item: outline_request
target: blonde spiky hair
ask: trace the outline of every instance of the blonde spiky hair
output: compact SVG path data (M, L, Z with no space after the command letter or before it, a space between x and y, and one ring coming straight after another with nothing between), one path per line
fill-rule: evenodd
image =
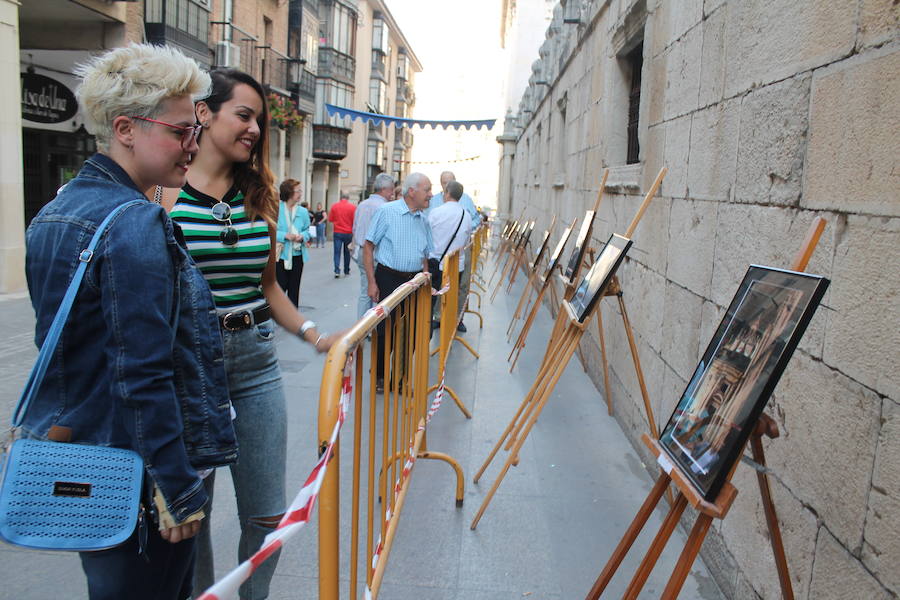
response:
M166 99L190 95L195 99L207 95L210 85L210 76L200 69L196 62L171 47L145 44L132 44L126 47L118 48L94 57L86 63L77 66L74 73L83 80L76 91L76 95L85 116L87 128L96 138L98 149L108 150L113 131L112 122L117 116L137 116L154 119L161 111L161 105Z

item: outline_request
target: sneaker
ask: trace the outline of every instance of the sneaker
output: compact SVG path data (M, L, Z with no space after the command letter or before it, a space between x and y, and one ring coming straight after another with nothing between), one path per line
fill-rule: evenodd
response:
M457 331L463 333L467 332L467 328L466 327L462 321L461 320L457 326Z
M339 273L335 273L334 276L335 279L340 278L340 274Z
M379 378L376 380L376 384L375 388L376 394L383 394L384 392L384 380L383 378Z

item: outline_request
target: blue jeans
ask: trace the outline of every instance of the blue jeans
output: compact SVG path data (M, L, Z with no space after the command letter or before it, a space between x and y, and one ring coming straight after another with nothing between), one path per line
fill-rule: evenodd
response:
M239 446L239 461L231 467L241 532L237 560L242 563L260 548L266 535L272 531L278 520L266 526L258 521L282 516L286 508L285 490L286 441L287 437L285 396L274 343L275 321L268 320L243 331L223 331L226 368L231 398L236 414L233 422ZM212 503L211 501L199 535L195 588L200 594L214 582L213 558L209 527ZM256 570L253 576L240 587L241 599L260 600L268 597L269 586L281 552L274 554ZM215 473L204 481L211 500Z
M334 260L334 272L336 275L340 274L340 268L341 252L343 249L344 274L350 274L350 253L349 246L352 241L352 233L333 233Z
M80 553L82 567L87 577L89 600L119 600L123 598L138 600L184 600L190 597L195 557L195 539L191 538L176 544L171 544L160 537L155 523L149 522L147 526L146 559L139 554L138 530L124 543L108 550Z
M357 257L353 259L357 264L360 276L360 294L358 300L358 319L360 319L374 304L368 294L368 281L361 258ZM375 262L373 266L378 266Z
M316 247L325 247L325 239L326 223L323 222L315 226L316 228Z

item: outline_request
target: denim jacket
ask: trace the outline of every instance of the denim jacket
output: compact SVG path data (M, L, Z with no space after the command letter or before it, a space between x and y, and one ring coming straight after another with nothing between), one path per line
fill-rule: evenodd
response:
M161 206L148 202L124 209L109 225L90 263L47 373L22 425L25 435L45 439L52 425L70 428L72 441L132 449L142 456L148 477L160 491L176 524L203 508L208 499L197 470L236 462L237 447L231 419L222 338L209 287L185 250L181 231ZM35 340L40 347L77 266L80 251L85 248L100 222L117 206L144 197L121 167L105 155L96 154L86 162L78 175L33 220L26 233L26 275L36 317Z

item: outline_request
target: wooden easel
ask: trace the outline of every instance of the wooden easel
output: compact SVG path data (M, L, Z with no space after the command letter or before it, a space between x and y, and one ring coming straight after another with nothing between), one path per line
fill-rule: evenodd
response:
M502 435L473 479L474 484L478 481L501 447L506 441L509 455L501 471L488 492L470 526L474 530L484 513L510 467L518 462L518 453L551 395L554 388L579 344L590 319L586 318L584 323L579 322L569 303L566 301L561 303L553 331L560 334L551 336L537 376L528 393ZM643 214L659 187L666 172L664 167L642 202L625 235L629 239L633 234ZM597 311L599 303L592 310Z
M530 265L528 281L525 286L507 330L508 339L515 323L520 317L526 298L530 298L532 289L538 290L536 281L541 279L540 275L541 265L547 249L550 237L555 226L557 218L554 214L549 227L545 232L543 237L541 246L534 260Z
M549 268L543 275L537 275L538 289L538 293L533 304L531 304L521 330L514 346L507 360L511 359L514 353L516 353L516 358L513 362L510 368L511 373L518 357L517 349L520 350L524 347L524 340L528 333L539 308L543 298L548 289L553 290L552 281L555 270L559 267L557 259L557 264L552 264L553 258L551 256ZM558 243L558 247L553 254L561 253L565 246L577 221L573 220L572 224L565 229ZM523 299L526 295L530 296L530 288L527 286L523 294ZM515 320L513 320L508 331L508 335L511 333ZM523 301L520 300L520 307Z
M488 287L493 281L495 276L502 270L506 269L506 262L504 262L501 270L500 264L504 258L508 262L513 244L517 241L522 228L525 224L524 219L525 212L523 212L519 219L512 222L507 229L505 228L500 240L500 247L498 248L497 259L495 269L487 283Z
M491 296L491 301L493 301L508 275L514 280L516 273L522 266L528 262L526 256L527 250L530 243L530 235L533 230L534 224L533 219L522 227L519 237L515 242L510 244L510 248L504 268L499 280Z
M531 318L526 320L520 333L508 358L508 363L512 358L511 373L523 348L534 319L531 313L536 313L537 306L533 306L529 314ZM593 220L597 215L602 198L609 172L608 167L603 172L594 206L586 215L591 214L591 221L588 226L587 235L582 243L589 244L593 229ZM561 272L557 275L564 283L564 292L563 296L565 300L570 300L575 291L575 287ZM559 305L558 297L552 281L553 272L547 274L546 282L542 281L544 287L549 287L551 294L551 301L554 306ZM577 281L581 271L585 264L584 258L582 258L571 277L571 281ZM579 354L582 364L586 365L580 346L576 350ZM593 261L593 248L588 247L585 251L585 255L590 254ZM542 298L540 292L535 304L539 305ZM555 325L553 334L555 335L559 333ZM517 318L517 314L514 314L513 323ZM574 230L575 221L572 226Z
M680 491L624 594L623 599L636 599L660 555L687 504L691 505L701 513L692 528L675 568L661 597L665 600L674 600L678 595L703 542L713 519L724 519L733 503L737 490L730 481L740 460L735 460L726 482L714 502L705 501L676 464L669 461L658 441L644 434L642 440L657 458L663 468L653 487L601 573L586 596L586 600L597 600L607 586L671 481ZM789 600L794 599L787 561L767 473L757 470L757 477L783 598ZM763 412L749 439L754 461L764 467L766 463L762 443L763 434L773 439L779 436L777 423ZM809 229L806 237L791 266L791 270L804 271L824 229L825 220L817 216Z

